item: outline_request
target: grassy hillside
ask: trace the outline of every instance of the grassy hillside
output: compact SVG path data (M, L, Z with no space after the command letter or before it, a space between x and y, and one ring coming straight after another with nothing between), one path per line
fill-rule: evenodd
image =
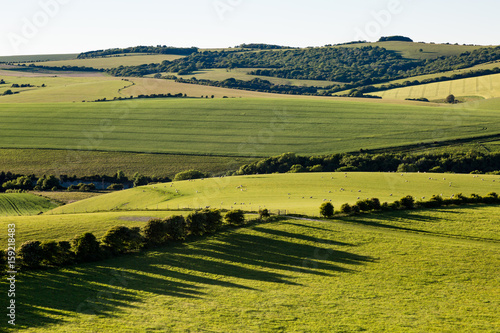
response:
M135 66L143 64L160 63L166 60L171 61L184 57L185 56L162 54L151 55L137 54L122 56L116 56L82 59L75 59L52 61L48 61L34 64L40 66L60 67L65 66L82 66L103 69L112 68L122 66Z
M392 202L406 195L412 195L419 199L424 197L428 199L435 194L443 194L446 198L458 193L486 195L490 192L500 192L500 177L488 175L424 174L375 173L305 173L301 174L280 174L230 177L178 182L135 188L81 201L58 208L51 212L55 214L80 212L105 211L116 209L126 210L196 208L208 206L227 209L236 208L256 211L260 208L268 208L274 212L285 210L289 213L319 215L319 206L326 200L331 201L337 210L345 202L353 204L359 199L376 197L382 201Z
M19 194L0 194L0 216L12 216L35 215L52 209L58 206L49 200L41 197L30 194L24 194L26 193Z
M481 110L468 111L461 107L429 107L363 102L348 102L332 100L226 99L168 99L164 100L139 100L101 103L47 104L0 104L0 140L2 148L47 148L113 151L174 153L202 155L207 154L256 157L274 155L289 151L304 154L318 154L402 145L406 144L500 133L500 115L497 111Z
M309 221L286 221L240 229L184 245L56 271L41 271L19 275L16 296L23 302L18 306L23 315L16 322L16 331L29 332L150 331L200 331L204 330L230 332L312 331L323 332L383 331L398 332L439 332L496 331L500 328L498 319L500 271L499 243L482 239L472 240L465 237L449 237L440 233L420 233L384 227L386 219L381 215L378 225L369 225L361 218L347 223L328 223ZM458 232L469 233L471 225L464 225L452 217L460 214L476 225L474 214L495 214L491 207L468 210L453 209L448 211L449 222ZM398 214L401 223L412 223L420 217L418 213L407 217ZM431 216L433 223L440 223L440 216ZM71 295L73 297L53 297L54 293ZM1 288L7 288L6 281L1 280ZM488 223L477 223L488 228Z
M8 224L15 223L17 228L16 240L19 245L26 241L35 240L43 241L48 240L54 240L58 241L71 240L74 236L84 234L82 233L91 232L99 238L103 236L111 227L122 225L129 227L144 226L149 219L154 218L163 218L174 215L184 215L188 212L148 211L138 211L134 212L114 212L62 215L17 216L1 217L0 226L6 230ZM7 244L7 235L5 232L0 238L0 243Z
M496 74L478 77L462 79L450 81L432 83L414 86L410 87L398 88L371 94L376 95L389 99L396 99L417 98L424 97L430 100L434 100L445 99L448 95L452 94L456 97L478 97L487 99L500 97L500 74Z

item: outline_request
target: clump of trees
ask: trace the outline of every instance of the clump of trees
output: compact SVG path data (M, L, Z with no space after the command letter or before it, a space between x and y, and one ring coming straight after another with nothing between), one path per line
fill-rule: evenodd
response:
M161 54L188 55L198 52L198 48L194 47L186 48L173 47L164 45L158 45L156 46L139 46L124 48L115 48L103 50L99 50L84 52L79 54L77 58L82 59L100 57L105 57L115 55L129 54L138 53Z

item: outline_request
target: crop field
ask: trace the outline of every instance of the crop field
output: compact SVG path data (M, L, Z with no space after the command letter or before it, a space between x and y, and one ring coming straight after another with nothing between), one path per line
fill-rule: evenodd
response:
M52 209L58 206L49 200L35 195L22 193L15 193L13 194L0 194L0 216L12 216L35 215Z
M274 212L314 215L319 215L319 207L323 202L330 201L337 210L344 203L354 204L357 200L376 197L382 202L392 202L406 195L413 195L417 200L441 194L446 198L459 193L467 195L474 194L485 195L491 192L500 192L500 176L486 175L434 174L366 173L356 173L317 173L283 174L227 177L167 183L135 188L81 201L55 209L49 213L61 214L118 210L143 210L191 208L197 209L207 207L229 209L240 209L248 211L257 211L261 208L267 208Z
M497 111L485 109L470 111L462 107L431 107L361 102L348 102L332 100L228 99L203 100L199 99L165 99L161 100L138 100L100 103L12 104L0 104L0 141L3 148L33 148L132 152L255 157L275 155L290 151L302 154L318 154L395 146L500 133L500 115Z
M304 221L296 220L262 224L230 231L180 246L172 246L157 250L54 271L26 272L16 278L21 287L16 291L23 317L17 322L16 331L31 332L152 331L234 331L257 332L286 331L347 332L359 331L422 332L494 332L500 329L498 318L500 262L498 240L480 238L473 228L498 230L498 224L482 217L496 214L498 207L478 207L434 212L400 212L377 216L376 223L363 217L334 222ZM447 227L445 232L430 230L435 223ZM430 229L428 233L418 231L422 226ZM461 223L456 214L469 223ZM7 288L3 279L0 287ZM394 223L406 229L393 227ZM451 229L454 235L445 234Z
M59 241L70 240L75 236L88 232L92 232L96 237L100 238L112 227L120 225L131 227L144 226L147 221L152 218L165 218L174 215L187 215L189 212L178 211L174 212L164 211L137 211L133 212L114 212L62 215L47 215L47 214L35 216L14 216L2 217L0 221L0 225L5 231L7 228L7 224L16 223L16 242L20 245L26 241L34 240L45 241L54 240ZM7 244L7 235L5 232L0 238L1 244Z
M6 84L0 86L0 103L51 103L93 101L104 98L111 100L115 98L154 94L185 94L190 97L213 96L217 98L227 97L234 98L248 97L261 98L287 98L288 95L271 94L252 91L239 90L181 83L170 80L165 80L142 78L128 78L126 82L120 78L108 76L101 73L73 72L51 74L9 71L0 72L0 77L5 80ZM20 84L30 84L36 86L25 88L10 88L13 83ZM1 96L7 90L11 90L17 94ZM308 98L302 96L298 96L295 98ZM47 87L41 87L43 83Z
M158 54L152 55L136 54L138 55L117 56L82 59L75 59L51 61L47 61L39 63L35 63L35 65L42 66L58 67L67 66L82 66L102 69L113 68L121 66L136 66L144 64L160 63L166 60L171 61L184 57L185 56L178 55Z
M9 171L20 174L34 174L38 176L53 174L58 175L62 174L79 177L95 175L114 175L118 169L122 171L130 178L137 172L147 175L154 175L160 177L172 177L179 172L194 169L211 174L219 174L236 169L240 166L254 162L256 158L213 156L154 154L137 153L65 150L39 149L0 149L0 171Z
M479 77L462 79L450 81L432 83L402 88L398 88L380 92L372 93L375 95L390 99L396 99L417 98L424 97L431 100L445 99L448 95L452 94L456 97L467 97L476 96L488 99L500 97L500 74L494 74Z

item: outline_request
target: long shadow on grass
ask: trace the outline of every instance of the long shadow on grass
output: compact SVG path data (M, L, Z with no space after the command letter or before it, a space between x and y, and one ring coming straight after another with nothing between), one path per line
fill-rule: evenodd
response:
M160 295L178 298L203 298L208 287L217 286L230 289L257 290L262 283L286 284L292 287L299 284L297 273L317 275L331 275L351 272L357 266L374 260L371 258L344 251L343 247L352 249L353 245L333 240L337 237L331 230L324 233L322 239L304 235L308 229L297 224L286 230L269 224L256 226L236 232L231 231L202 239L188 244L172 246L148 252L126 256L92 264L88 264L61 270L40 271L21 274L16 297L19 305L18 311L23 314L17 324L27 327L41 327L52 324L59 324L78 313L89 314L91 319L99 316L116 317L126 308L140 305L143 300ZM56 315L57 319L47 318Z

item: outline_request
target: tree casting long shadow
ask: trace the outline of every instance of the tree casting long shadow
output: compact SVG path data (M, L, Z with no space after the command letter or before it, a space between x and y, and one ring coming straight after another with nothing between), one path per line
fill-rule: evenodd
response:
M321 239L307 236L308 228L293 223L294 232L285 229L287 222L280 225L266 224L222 233L187 244L179 244L151 251L63 269L23 273L19 275L18 288L16 297L19 301L18 311L24 315L19 319L17 327L42 327L47 325L61 323L78 312L95 316L116 316L125 308L133 306L144 299L144 293L183 298L195 298L204 297L206 288L213 285L229 288L255 290L252 281L293 285L299 285L293 273L297 272L316 275L331 275L351 272L355 266L374 261L370 257L359 255L338 249L343 247L354 248L351 244L336 241L337 235L333 232L324 232ZM58 319L47 317L56 314Z

